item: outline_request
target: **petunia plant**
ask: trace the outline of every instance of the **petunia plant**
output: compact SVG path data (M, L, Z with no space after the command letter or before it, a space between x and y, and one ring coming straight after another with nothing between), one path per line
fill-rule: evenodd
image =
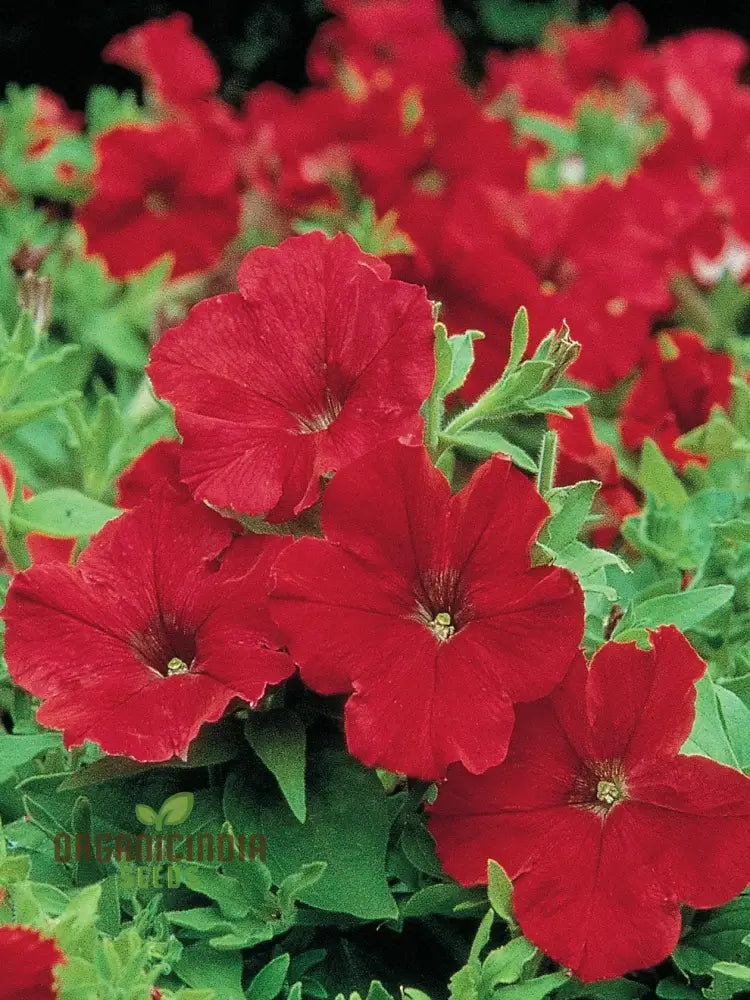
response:
M433 1L332 3L307 57L311 85L294 95L265 82L237 106L223 99L217 65L182 13L151 21L111 40L103 57L140 77L143 97L95 88L82 115L44 88L11 88L0 111L0 563L3 641L0 717L0 1000L578 1000L726 1000L750 991L750 423L746 311L750 256L746 190L750 100L739 75L746 52L733 35L698 32L648 45L643 21L626 5L593 24L548 23L536 48L488 52L482 74L464 74L464 52Z

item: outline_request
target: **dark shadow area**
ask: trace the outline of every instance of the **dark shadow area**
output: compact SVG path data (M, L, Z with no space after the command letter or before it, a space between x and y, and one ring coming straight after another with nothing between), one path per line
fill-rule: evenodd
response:
M132 75L101 62L100 53L112 36L147 19L182 9L192 15L196 33L207 42L222 68L225 96L234 100L263 79L272 79L295 89L305 85L304 55L319 23L327 16L322 0L257 0L247 3L219 0L121 0L102 4L100 0L3 0L0 11L0 64L3 82L42 83L64 96L72 106L80 109L92 84L107 84L120 88L135 86ZM710 4L665 3L661 0L636 0L635 5L646 18L653 39L699 27L725 28L746 36L750 35L750 7L745 0L716 0ZM475 61L492 41L486 31L480 9L492 0L447 0L445 6L448 22L461 35ZM614 3L584 0L580 5L583 15L613 7ZM542 6L548 0L529 0Z

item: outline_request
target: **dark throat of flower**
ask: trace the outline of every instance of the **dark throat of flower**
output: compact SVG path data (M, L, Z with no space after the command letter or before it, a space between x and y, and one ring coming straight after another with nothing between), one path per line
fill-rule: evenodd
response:
M423 572L417 591L414 617L428 628L440 643L447 641L470 619L470 610L461 591L460 577L457 571L447 569Z
M331 426L341 412L343 404L327 387L323 398L318 405L310 408L309 412L302 414L295 414L299 427L299 434L311 434L325 430Z
M165 677L173 676L189 672L195 666L196 648L194 632L167 616L158 618L149 623L146 628L131 640L131 646L138 657L145 665Z
M149 188L146 193L144 199L144 206L148 212L159 217L166 215L172 210L174 204L175 196L174 183L166 180Z
M571 805L577 805L593 811L602 816L606 816L614 807L628 798L626 778L622 760L588 761L582 772L576 777L569 800Z
M577 273L575 264L563 257L543 261L538 269L539 287L542 294L547 296L566 291L576 279Z

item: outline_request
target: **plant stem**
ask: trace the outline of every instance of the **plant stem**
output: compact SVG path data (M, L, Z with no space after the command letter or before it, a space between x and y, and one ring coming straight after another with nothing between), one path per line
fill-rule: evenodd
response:
M432 392L426 403L425 422L425 444L433 460L436 461L438 454L438 450L443 413L443 402L434 387Z
M554 486L557 452L557 435L555 431L546 431L542 438L539 455L538 464L537 484L539 492L545 498L549 495Z

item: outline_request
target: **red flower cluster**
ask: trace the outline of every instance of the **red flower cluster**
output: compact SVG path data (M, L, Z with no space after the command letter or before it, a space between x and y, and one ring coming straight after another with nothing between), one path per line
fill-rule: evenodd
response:
M703 757L678 754L694 722L695 683L706 666L675 627L651 632L652 650L640 650L632 643L606 643L587 666L582 656L576 658L564 683L548 698L520 708L506 761L477 777L458 765L451 768L428 823L445 869L463 885L486 883L488 858L501 863L514 883L514 909L521 928L530 940L585 981L618 976L634 968L656 964L672 953L680 934L679 902L702 909L721 905L743 890L750 879L750 781L739 772Z
M555 565L534 565L534 544L550 510L533 483L504 456L491 457L456 494L421 443L423 406L435 380L433 314L423 288L392 279L386 263L362 252L350 236L315 232L248 253L239 270L239 291L204 300L154 347L149 370L157 392L173 403L182 441L158 441L120 476L117 499L128 509L94 536L75 566L53 561L14 575L4 609L6 657L11 678L40 700L39 722L62 731L68 747L92 740L106 752L149 762L185 758L201 727L239 706L255 708L268 689L298 671L304 684L323 695L344 694L346 745L364 764L444 783L429 820L446 870L466 885L485 881L488 858L498 859L515 882L518 920L530 940L588 980L657 962L675 946L679 929L678 901L709 908L732 897L750 880L750 779L706 759L677 755L693 723L694 684L705 666L676 628L656 632L652 651L610 642L587 667L578 649L584 632L584 599L575 575ZM589 417L580 409L561 426L559 481L600 478L607 533L634 507L633 492L618 474L612 451L595 439ZM266 517L317 533L315 504L322 492L319 538L250 533L232 514ZM671 342L692 358L694 337L675 333ZM668 403L678 413L679 391Z
M325 23L313 45L307 66L316 86L294 98L277 88L262 88L248 98L249 154L246 164L250 179L277 208L292 215L339 202L339 192L351 184L374 198L381 214L394 209L414 252L393 261L399 275L426 283L431 296L443 302L449 325L479 327L488 334L466 391L471 397L492 382L507 353L510 319L523 302L539 336L566 318L585 347L572 373L592 386L608 390L644 358L650 330L674 305L669 282L680 271L709 284L728 266L743 271L748 264L745 165L750 145L750 92L737 81L746 52L739 39L717 32L694 32L652 48L644 45L645 29L636 11L621 5L604 24L551 29L547 44L535 52L491 53L483 86L474 92L458 78L463 53L441 22L437 3L370 2L334 4L339 19ZM533 168L544 146L524 129L525 116L533 115L550 130L571 128L578 112L590 107L618 122L633 120L662 130L663 137L624 182L591 181L584 154L575 153L560 161L556 195L530 190Z
M43 937L37 930L17 925L0 926L0 953L3 973L0 982L0 1000L56 1000L58 992L55 986L55 967L66 962L54 939Z
M745 165L750 154L750 90L738 80L748 52L739 38L718 31L696 31L649 47L641 18L630 6L617 6L608 20L584 26L552 25L539 49L489 53L482 83L472 89L462 79L462 47L444 25L438 0L329 0L334 17L322 25L308 55L311 86L294 96L274 84L262 84L237 112L218 97L219 69L183 13L151 21L112 40L103 56L142 76L149 123L121 125L99 136L92 196L77 212L90 252L102 255L112 275L123 278L169 253L175 277L213 271L221 262L243 221L281 239L300 215L321 213L341 222L358 192L373 199L380 215L390 213L404 239L389 261L395 277L424 284L451 329L480 328L487 334L462 394L471 400L494 381L507 357L511 319L521 303L530 311L532 348L565 318L584 349L569 373L595 389L610 390L640 367L643 396L654 378L657 349L650 337L674 312L678 276L710 287L727 271L741 280L750 275L750 206ZM646 432L667 443L686 428L678 415L673 436L670 415L688 411L694 397L644 405L636 390L622 429L629 447L637 447ZM45 98L51 122L74 129L76 122ZM628 168L613 166L627 142L634 150ZM554 136L574 136L567 154L556 149ZM707 389L701 398L719 402L725 394ZM224 271L215 273L213 288L225 288ZM724 382L718 367L710 383Z
M177 13L161 21L155 20L112 40L103 57L141 75L154 118L149 125L122 125L102 134L96 142L97 167L93 179L94 193L77 213L89 253L101 255L113 277L124 277L146 267L165 253L172 257L172 278L209 270L219 262L229 242L238 234L241 205L238 165L234 144L242 129L232 112L217 96L219 72L207 48L191 34L188 15Z

